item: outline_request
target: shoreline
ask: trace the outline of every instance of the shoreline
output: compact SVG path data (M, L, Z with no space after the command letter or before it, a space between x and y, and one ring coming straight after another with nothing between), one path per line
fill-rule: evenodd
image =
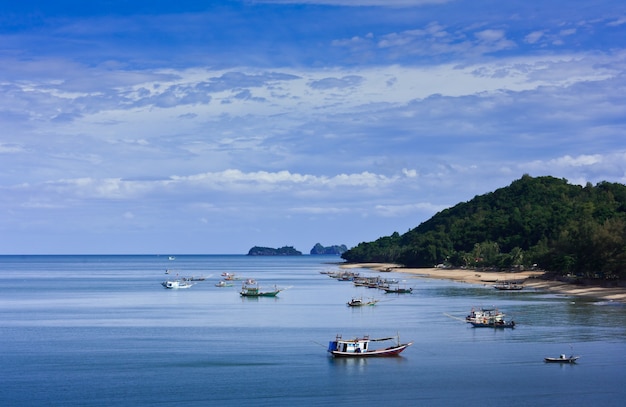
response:
M508 272L489 272L461 269L419 268L406 268L396 264L384 263L352 263L350 264L339 264L340 268L348 269L353 268L365 268L384 273L388 271L410 274L414 278L426 278L447 280L462 283L485 285L490 285L498 281L515 281L523 283L524 287L539 291L543 291L566 295L593 298L604 301L614 301L626 304L626 287L614 287L582 286L554 280L545 280L538 278L545 273L536 271Z

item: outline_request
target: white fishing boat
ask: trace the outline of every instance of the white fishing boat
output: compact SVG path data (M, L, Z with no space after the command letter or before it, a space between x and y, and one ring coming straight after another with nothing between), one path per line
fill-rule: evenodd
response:
M404 343L400 343L399 337L392 337L373 339L369 338L369 336L359 337L352 339L342 339L342 335L337 335L334 341L330 341L327 351L334 357L386 357L397 356L408 347L412 345L412 342ZM391 341L395 339L396 343L384 348L374 349L369 348L372 342L378 342Z
M477 308L479 309L472 308L470 312L466 317L466 321L470 323L473 322L482 322L489 319L501 320L504 316L504 314L496 308Z
M161 283L165 289L183 289L190 288L193 284L188 281L180 280L168 280Z
M380 301L376 299L364 300L362 299L364 298L358 298L354 297L346 304L350 307L371 306L375 305Z

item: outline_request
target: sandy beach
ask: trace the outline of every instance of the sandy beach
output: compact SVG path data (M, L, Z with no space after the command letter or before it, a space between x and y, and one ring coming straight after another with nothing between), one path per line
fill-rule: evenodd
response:
M581 286L558 281L544 280L537 277L543 276L543 272L533 271L527 271L511 273L501 272L486 272L473 270L459 269L425 268L405 268L396 264L378 263L341 264L340 268L366 268L382 272L391 271L410 274L412 278L423 278L442 279L454 281L461 283L491 285L498 281L514 281L523 283L524 287L536 290L544 290L560 294L593 298L604 301L617 301L626 303L626 288L622 287L609 288L590 286Z

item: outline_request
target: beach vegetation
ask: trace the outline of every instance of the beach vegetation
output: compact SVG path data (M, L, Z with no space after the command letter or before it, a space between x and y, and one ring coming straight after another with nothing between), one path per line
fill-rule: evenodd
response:
M363 242L343 253L342 258L349 262L380 262L401 264L407 267L431 267L438 265L511 271L516 270L541 269L559 276L590 279L626 280L626 186L618 183L601 182L597 184L573 185L566 180L548 176L536 177L525 175L508 186L455 205L436 214L425 222L403 234L395 232L371 242Z

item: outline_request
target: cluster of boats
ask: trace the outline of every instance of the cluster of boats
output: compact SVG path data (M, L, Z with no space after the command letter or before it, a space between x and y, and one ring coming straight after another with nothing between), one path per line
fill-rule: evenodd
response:
M280 291L284 290L275 286L271 289L265 290L261 288L258 282L253 279L246 279L242 284L240 295L243 297L276 297ZM178 278L164 281L161 283L164 288L169 289L187 289L194 285L194 281L204 281L206 277L198 278L191 277L193 278ZM233 273L224 272L220 275L224 278L214 285L217 287L233 287L233 281L240 280L240 278ZM167 270L165 274L169 274L169 270Z
M400 282L396 279L381 278L380 276L366 277L360 276L359 272L345 271L325 271L320 273L327 275L340 281L351 281L355 286L360 287L373 288L382 290L386 293L407 294L412 293L413 289L412 287L406 287L400 286Z
M384 357L397 356L413 343L411 342L401 343L399 337L371 338L367 336L357 337L350 339L343 339L341 335L337 335L334 340L330 341L327 350L333 357L340 358ZM351 281L356 286L381 289L388 293L411 293L413 289L400 287L398 280L375 277L361 277L358 273L350 271L338 271L334 272L321 272L340 281ZM472 308L470 312L465 318L465 322L469 323L476 328L515 328L515 321L505 319L505 314L496 308ZM275 285L270 289L262 289L254 279L246 279L242 284L239 294L243 297L275 297L283 290ZM162 286L168 289L184 289L192 287L195 281L204 281L205 277L189 277L163 281ZM579 356L561 354L557 357L545 357L544 361L548 363L573 364L578 360ZM354 297L346 303L349 307L372 306L377 304L380 300L374 299L365 300L361 297ZM218 287L233 287L233 281L241 280L236 274L224 272L221 280L214 285ZM500 282L493 286L502 290L520 290L524 287L514 282ZM392 341L396 342L387 346L375 347L374 343ZM166 274L171 273L167 269Z

